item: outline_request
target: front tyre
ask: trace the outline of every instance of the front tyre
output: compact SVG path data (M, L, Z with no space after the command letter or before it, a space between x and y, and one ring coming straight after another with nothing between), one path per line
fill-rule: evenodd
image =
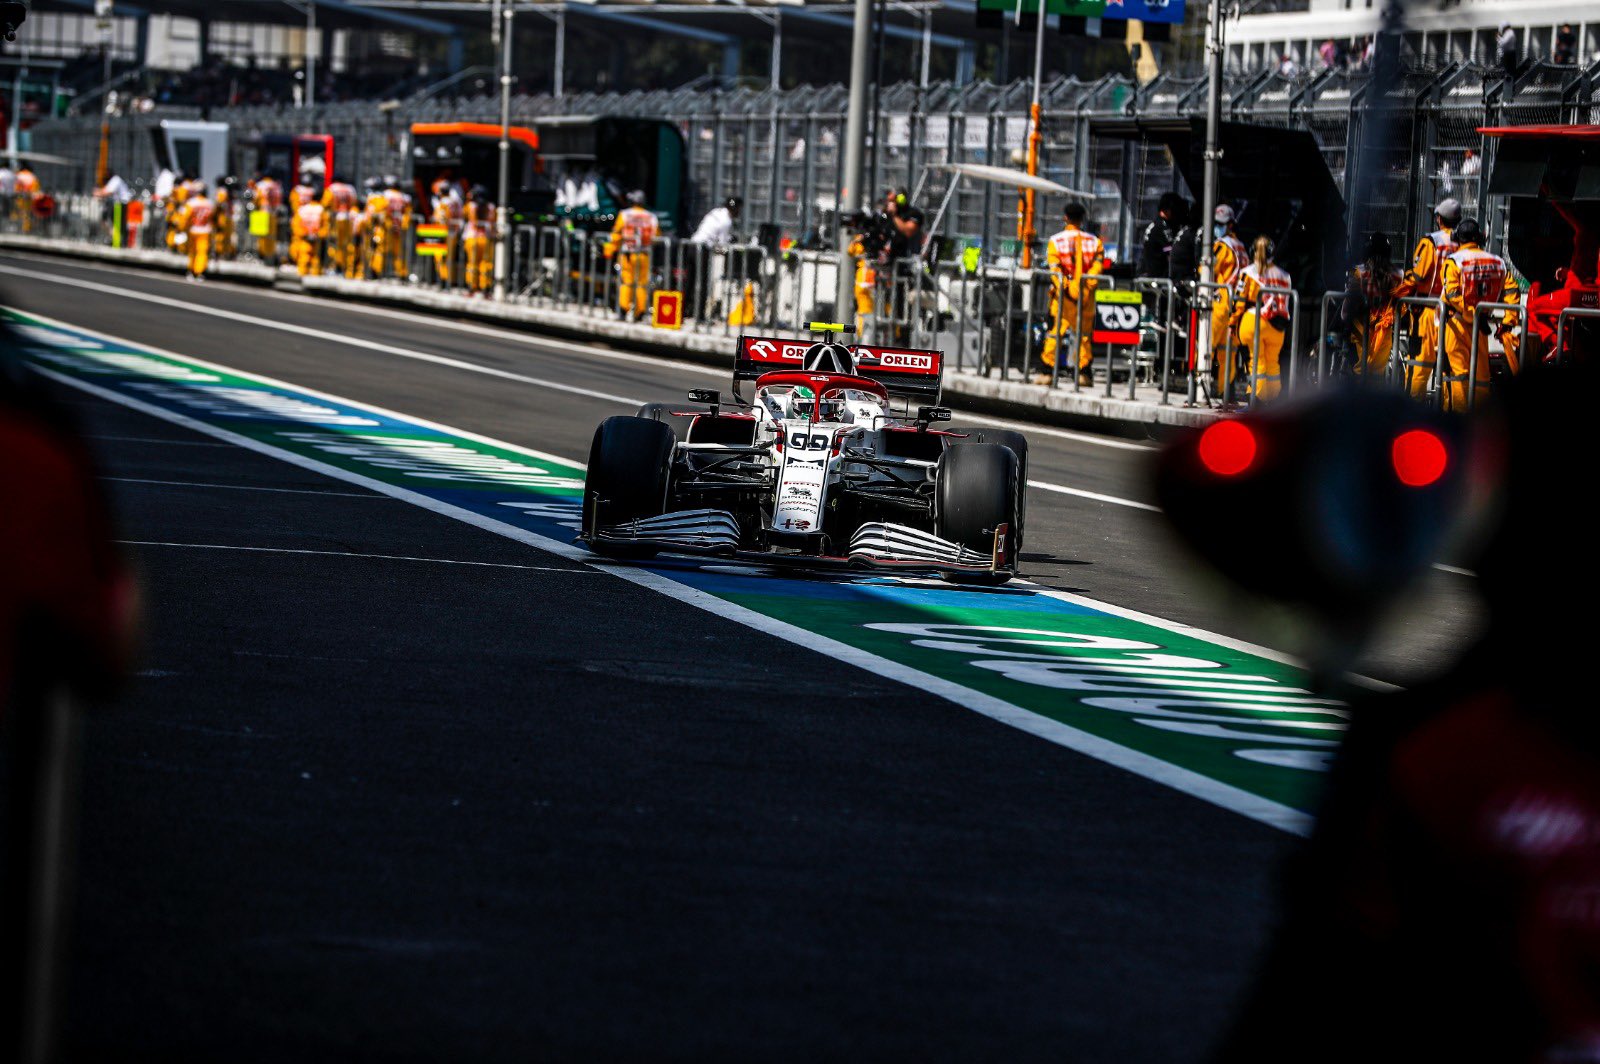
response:
M1027 490L1029 466L1029 451L1028 440L1022 433L1012 430L989 428L965 429L970 443L990 443L1002 445L1012 450L1017 458L1018 503L1015 530L1016 560L1020 562L1020 553L1023 544L1027 507Z
M676 442L672 429L662 422L641 417L615 416L604 420L597 428L591 445L583 500L582 531L592 550L601 555L626 558L647 558L658 553L654 547L596 541L595 534L602 527L661 515L666 511L672 461Z
M947 446L939 462L935 497L935 535L988 557L994 552L996 531L1003 525L1008 528L1004 545L1005 557L1014 566L1020 539L1020 487L1017 454L1009 447L998 443L964 443ZM1009 573L946 573L945 579L959 583L1000 584L1011 578Z

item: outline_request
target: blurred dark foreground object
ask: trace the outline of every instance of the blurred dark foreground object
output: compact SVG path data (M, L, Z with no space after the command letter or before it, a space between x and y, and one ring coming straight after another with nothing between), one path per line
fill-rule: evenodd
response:
M1242 1012L1215 1059L1222 1062L1480 1061L1498 1064L1600 1062L1600 708L1587 686L1594 625L1587 618L1600 584L1584 532L1591 526L1592 398L1600 381L1592 368L1531 366L1514 383L1499 411L1473 426L1466 477L1493 476L1498 483L1475 564L1488 613L1487 635L1447 675L1421 689L1366 698L1352 706L1352 726L1334 764L1313 836L1286 870L1284 919ZM1370 597L1387 561L1350 575L1357 586L1342 595L1328 587L1320 572L1298 588L1287 572L1277 590L1309 608L1340 611ZM1407 553L1414 545L1401 513L1394 516L1395 549Z
M9 1L0 3L0 35L5 41L10 42L15 41L17 33L26 19L27 9L23 3Z
M0 323L0 743L4 750L5 832L0 847L0 1060L33 1062L53 1059L66 904L70 896L78 700L104 695L124 669L130 653L135 597L132 583L115 550L105 507L84 447L63 410L20 360L16 336Z
M1318 678L1335 678L1346 668L1383 612L1432 565L1469 511L1474 467L1483 465L1471 453L1465 423L1396 394L1352 387L1218 421L1175 439L1158 454L1155 470L1156 497L1180 538L1229 585L1249 596L1241 605L1263 606L1296 622L1275 636L1303 643L1289 648L1306 657Z

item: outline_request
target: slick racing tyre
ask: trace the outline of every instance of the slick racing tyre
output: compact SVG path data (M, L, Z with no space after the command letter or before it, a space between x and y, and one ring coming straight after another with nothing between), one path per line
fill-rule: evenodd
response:
M1012 450L1017 458L1017 477L1018 489L1017 520L1015 528L1015 543L1018 554L1015 560L1020 561L1026 519L1029 460L1028 440L1022 433L1010 430L990 428L962 429L967 435L967 442L999 444Z
M605 419L595 431L589 456L583 503L582 530L594 552L610 556L636 558L653 556L658 551L652 547L596 542L593 536L600 527L661 515L665 511L675 439L672 429L661 422L640 417L616 416Z
M935 502L935 535L986 556L993 552L995 532L1002 524L1009 528L1004 549L1011 567L1015 567L1020 523L1019 458L1009 447L996 443L955 443L945 450L938 469ZM1004 583L1010 574L955 573L945 575L951 582Z

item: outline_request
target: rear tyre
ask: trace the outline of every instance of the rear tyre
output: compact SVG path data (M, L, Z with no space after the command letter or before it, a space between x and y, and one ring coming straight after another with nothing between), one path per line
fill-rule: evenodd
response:
M966 443L949 445L940 460L935 497L935 535L988 557L994 551L996 530L1002 525L1009 526L1004 546L1006 557L1014 568L1020 523L1019 502L1018 456L1008 447L996 443ZM1011 578L1008 574L977 573L947 573L944 578L956 583L1000 584Z
M1016 456L1018 465L1017 474L1018 489L1017 518L1015 534L1016 549L1019 553L1015 560L1019 561L1023 542L1027 504L1027 491L1029 464L1029 446L1027 438L1020 432L1004 429L982 428L966 430L969 442L998 444L1011 449Z
M655 556L657 548L596 542L593 535L600 527L661 515L666 509L672 460L676 442L671 428L661 422L640 417L616 416L604 420L597 428L591 445L583 501L582 529L594 552L613 557L640 558Z

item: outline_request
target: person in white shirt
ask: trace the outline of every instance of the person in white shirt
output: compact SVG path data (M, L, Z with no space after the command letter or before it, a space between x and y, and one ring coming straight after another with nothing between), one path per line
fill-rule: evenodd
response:
M131 189L123 178L113 171L108 177L104 185L95 191L96 197L107 199L112 202L125 204L129 202L132 196Z
M738 197L731 197L722 204L708 211L691 237L691 242L714 246L724 246L731 243L734 225L742 210L742 200Z
M707 212L690 238L683 258L682 267L688 293L686 307L698 320L707 312L706 306L712 287L711 249L728 246L733 240L734 226L742 211L742 198L731 197Z
M103 200L102 221L106 229L108 239L117 246L115 230L120 221L116 205L125 205L132 199L132 191L124 179L117 172L111 171L104 185L94 190L94 197Z

